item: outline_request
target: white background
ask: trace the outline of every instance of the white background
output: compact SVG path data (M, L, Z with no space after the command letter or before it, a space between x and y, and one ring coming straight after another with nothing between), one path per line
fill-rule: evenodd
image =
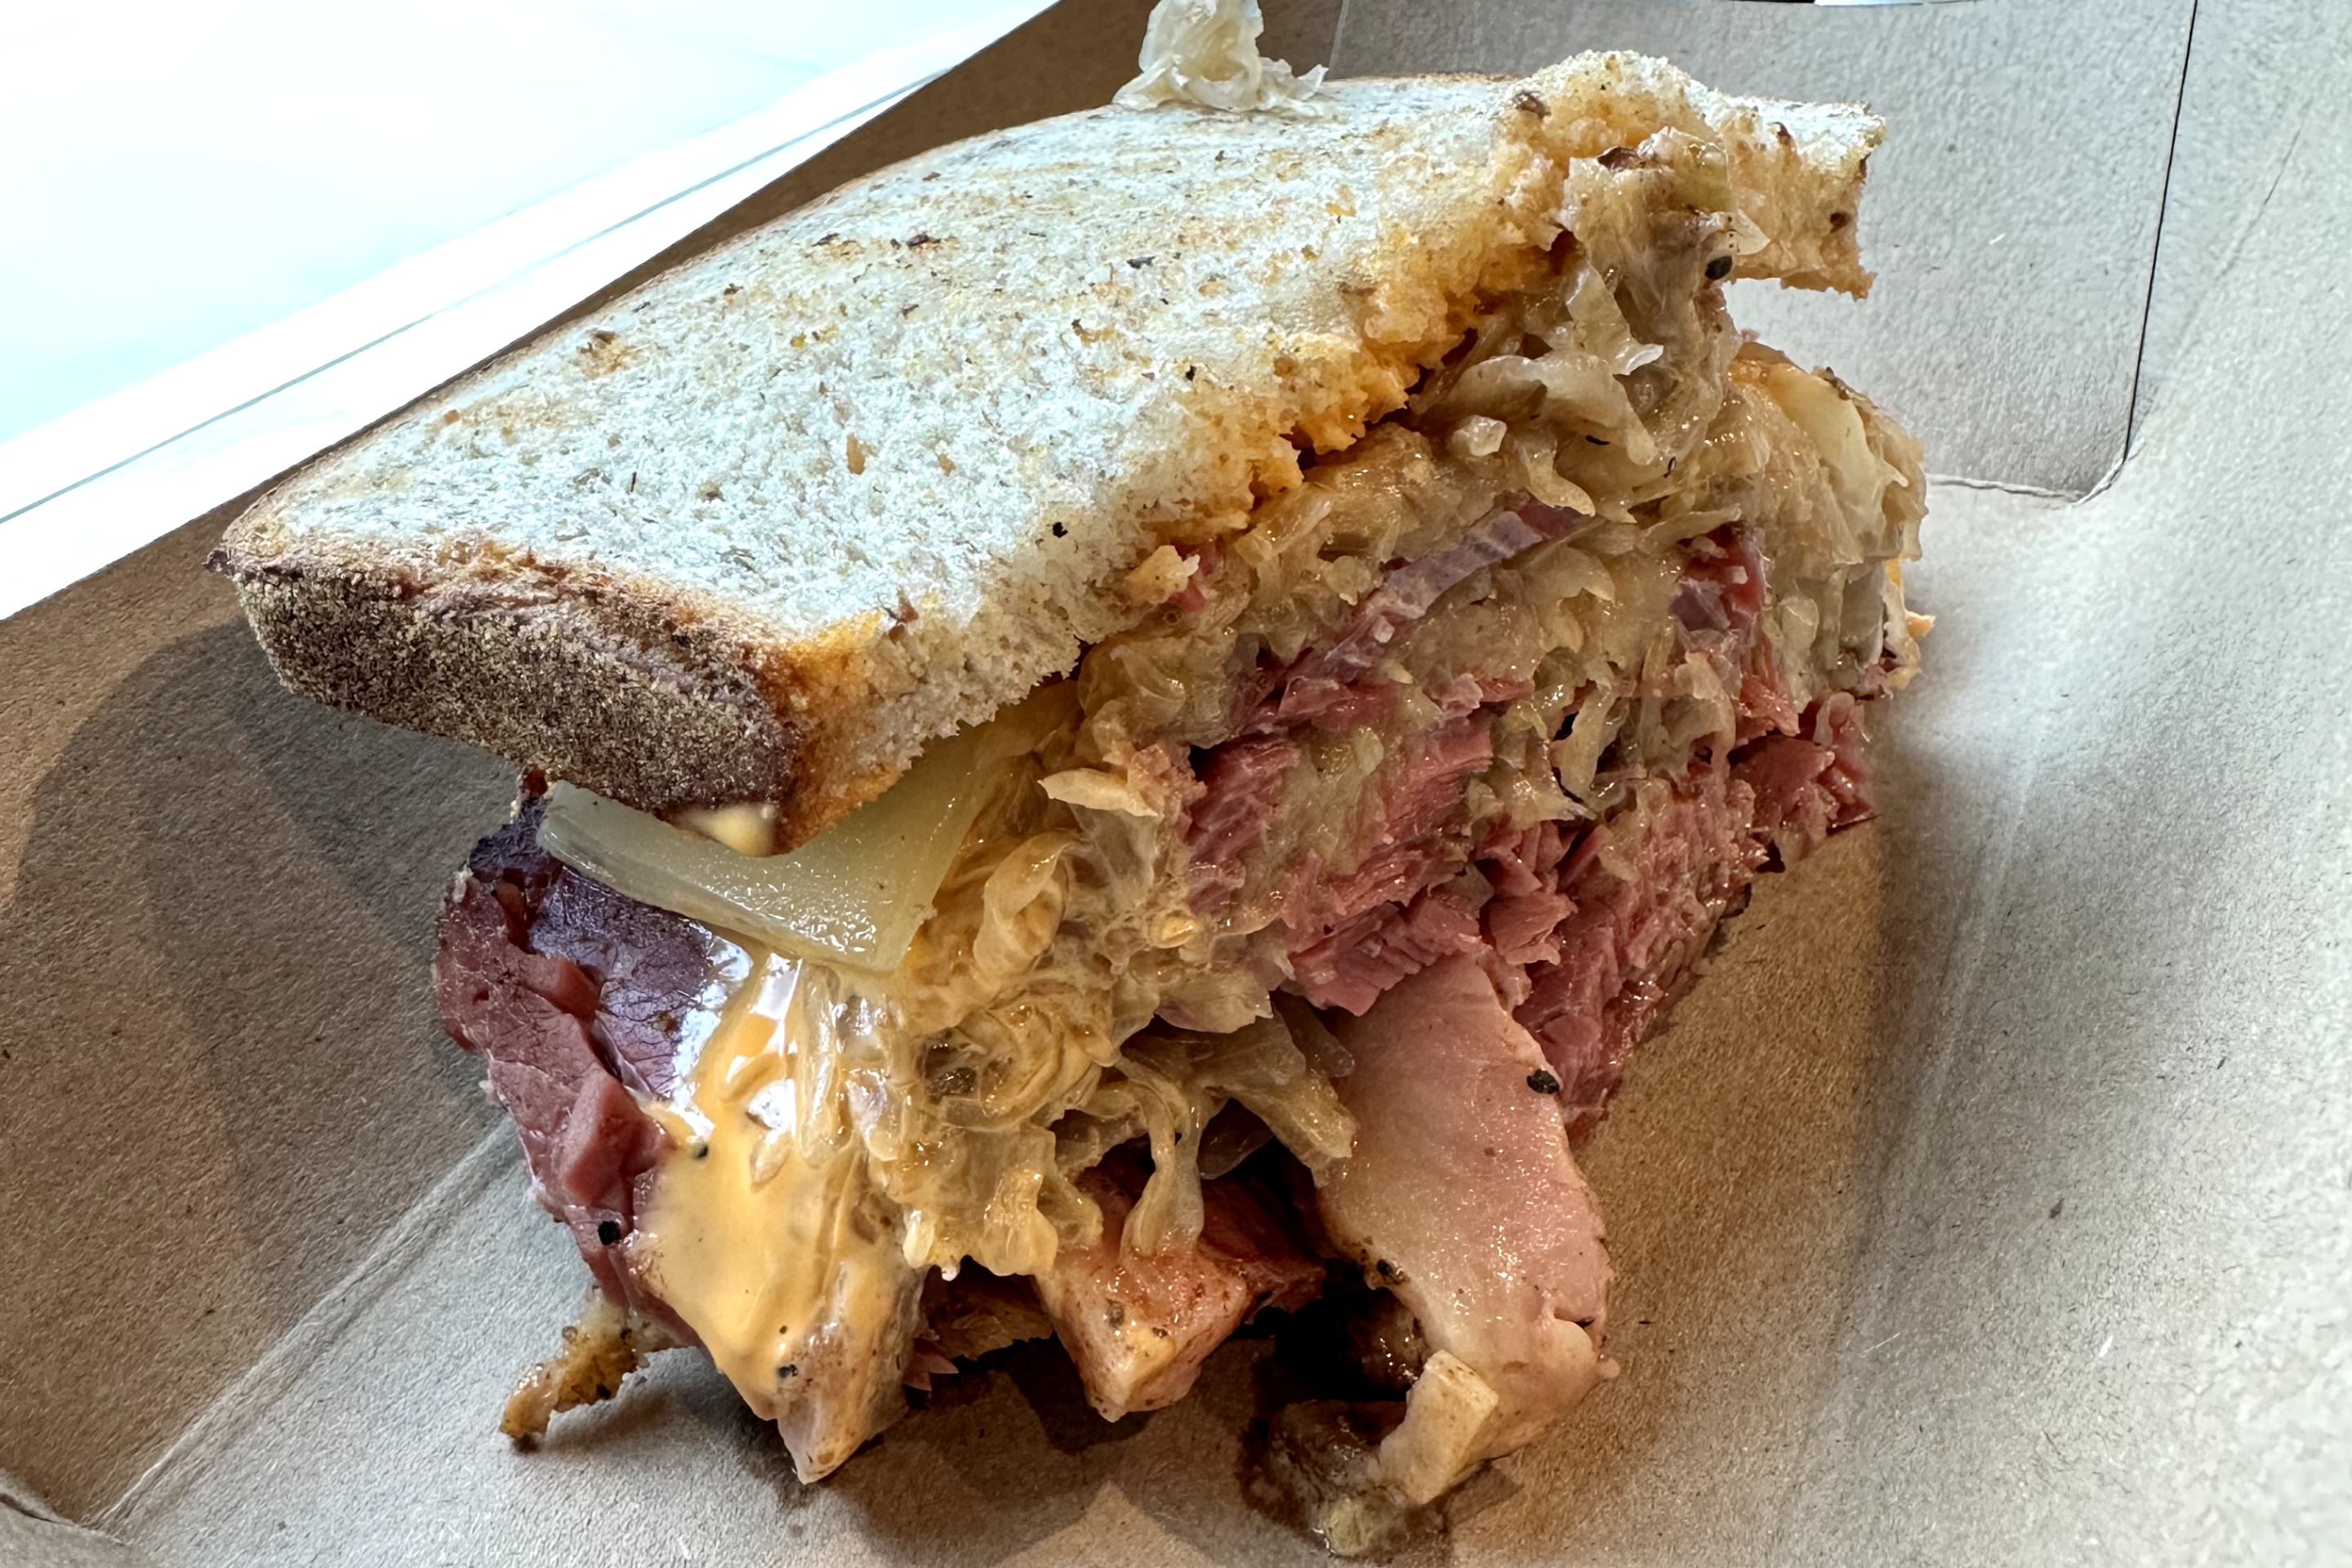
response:
M732 121L872 48L920 37L987 5L964 0L223 0L189 5L131 2L0 6L0 443L338 293L391 266L652 149Z

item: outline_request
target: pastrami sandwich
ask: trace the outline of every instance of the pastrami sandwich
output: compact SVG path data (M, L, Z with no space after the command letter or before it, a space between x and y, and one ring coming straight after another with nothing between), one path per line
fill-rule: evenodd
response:
M517 815L478 847L445 906L438 967L442 1015L514 1119L539 1199L569 1227L596 1281L591 1313L509 1406L510 1432L615 1390L647 1352L699 1345L816 1479L964 1362L1023 1337L1057 1336L1106 1417L1181 1398L1210 1352L1255 1313L1286 1308L1377 1353L1387 1405L1349 1405L1343 1443L1277 1424L1267 1463L1343 1546L1546 1430L1603 1378L1608 1269L1598 1212L1570 1152L1755 877L1867 816L1864 715L1916 666L1896 562L1914 555L1925 493L1914 443L1856 392L1741 336L1723 302L1732 278L1863 293L1855 205L1880 125L1863 110L1722 98L1655 60L1588 55L1528 78L1297 81L1166 60L1121 103L928 153L730 242L466 376L279 486L235 524L218 558L286 684L319 700L486 746L529 770Z

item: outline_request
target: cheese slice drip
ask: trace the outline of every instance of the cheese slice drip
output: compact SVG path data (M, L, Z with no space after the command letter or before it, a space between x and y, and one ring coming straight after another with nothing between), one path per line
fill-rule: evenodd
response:
M837 1120L837 1097L822 1092L841 1061L837 1033L860 1022L864 1009L824 966L779 952L753 950L750 973L670 1101L648 1107L670 1133L676 1150L653 1173L629 1247L631 1260L662 1300L687 1323L755 1412L778 1423L803 1480L826 1474L904 1409L899 1390L915 1328L921 1273L906 1261L898 1211L876 1191L860 1144Z

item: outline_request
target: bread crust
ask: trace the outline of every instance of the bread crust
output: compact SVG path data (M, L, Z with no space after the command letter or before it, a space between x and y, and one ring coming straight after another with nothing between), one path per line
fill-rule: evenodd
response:
M296 557L235 570L240 603L281 679L290 689L331 705L493 749L603 793L623 792L656 809L714 797L766 798L791 788L803 737L765 702L745 674L663 605L657 587L614 583L539 594L485 581L417 582L396 571L310 562Z
M1567 162L1667 129L1723 141L1740 203L1769 241L1739 269L1810 287L1865 288L1850 217L1877 122L1864 111L1725 100L1637 56L1585 56L1528 79L1409 78L1332 83L1315 116L1098 110L954 145L882 171L677 268L463 376L276 486L231 527L216 557L285 684L327 703L460 739L652 810L748 799L777 802L786 847L884 788L928 740L994 712L1154 607L1129 592L1125 574L1159 544L1212 540L1297 478L1298 453L1348 446L1455 342L1478 307L1541 264Z
M617 573L499 567L420 577L379 563L295 558L233 569L225 549L210 563L233 574L242 607L281 681L291 690L328 705L481 746L548 773L655 810L751 799L780 802L778 833L798 842L838 815L811 778L861 782L822 752L826 735L805 716L836 708L856 665L852 652L814 639L778 660L731 623L726 607Z

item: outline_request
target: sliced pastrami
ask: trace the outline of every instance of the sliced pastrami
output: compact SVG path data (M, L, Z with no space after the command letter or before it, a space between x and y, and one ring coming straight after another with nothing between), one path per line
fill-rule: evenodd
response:
M1439 952L1455 951L1435 921L1446 918L1435 906L1423 917L1401 916L1400 909L1456 873L1463 851L1446 841L1446 831L1460 814L1465 783L1492 761L1491 718L1473 710L1426 731L1382 781L1372 802L1372 816L1355 865L1345 872L1328 872L1311 854L1294 875L1284 900L1282 921L1289 934L1295 984L1311 1003L1361 1011L1385 984L1424 965ZM1475 915L1464 915L1475 933Z
M1632 1051L1682 989L1716 924L1742 896L1767 852L1755 831L1754 790L1718 766L1695 777L1618 848L1624 875L1614 874L1597 855L1559 889L1572 911L1548 938L1557 957L1528 967L1528 994L1515 1010L1516 1018L1539 1041L1560 1086L1562 1113L1579 1133L1598 1121Z
M1740 748L1728 763L1700 767L1633 834L1612 823L1572 841L1549 826L1483 847L1477 864L1497 893L1484 910L1488 941L1499 957L1524 964L1528 992L1514 1015L1540 1041L1562 1087L1562 1110L1579 1133L1597 1122L1632 1051L1688 984L1717 923L1744 904L1752 878L1776 859L1795 859L1832 833L1868 817L1860 710L1852 697L1837 693L1807 711L1803 735L1772 735ZM1546 909L1565 909L1564 916L1539 940L1529 935ZM1599 855L1612 830L1618 832L1614 871Z
M436 993L445 1028L459 1045L488 1058L490 1086L514 1121L540 1202L565 1224L602 1287L626 1304L672 1321L626 1268L619 1244L632 1228L644 1180L668 1149L668 1139L630 1091L672 1081L681 1021L696 1007L711 978L714 937L697 923L635 902L569 871L536 846L541 804L534 797L504 826L479 843L442 908L436 965Z
M1360 1015L1393 984L1447 956L1477 954L1482 943L1478 911L1464 896L1442 886L1422 894L1407 904L1381 903L1367 910L1290 954L1294 986L1313 1004Z
M1383 770L1368 798L1352 866L1337 871L1312 852L1290 870L1279 909L1292 988L1316 1005L1360 1014L1398 982L1451 956L1473 956L1551 1058L1570 1123L1580 1131L1597 1120L1632 1051L1688 982L1707 937L1761 867L1801 855L1829 834L1869 816L1860 710L1853 696L1835 693L1801 713L1781 681L1775 649L1760 634L1769 567L1752 531L1734 523L1690 542L1672 610L1685 646L1712 658L1738 692L1735 748L1727 759L1702 751L1663 804L1654 793L1638 836L1622 816L1603 827L1554 820L1494 835L1473 848L1459 842L1457 825L1467 781L1489 763L1491 711L1527 689L1465 672L1427 696L1442 718ZM1203 812L1214 833L1193 837L1218 853L1204 873L1217 909L1243 881L1242 860L1280 806L1280 776L1296 754L1286 738L1307 725L1345 726L1394 700L1392 683L1346 684L1370 668L1367 657L1456 582L1564 527L1566 514L1534 520L1507 511L1490 519L1459 547L1394 572L1329 647L1306 654L1257 694L1254 732L1207 755ZM1601 867L1601 850L1614 842L1613 872Z
M1338 735L1378 723L1395 709L1402 691L1393 680L1363 680L1401 630L1425 614L1445 592L1479 572L1567 531L1580 515L1525 500L1493 510L1450 549L1394 568L1331 639L1307 651L1286 668L1264 668L1244 682L1237 699L1235 738L1193 759L1202 793L1192 807L1187 836L1195 866L1194 904L1206 912L1222 907L1242 882L1240 861L1262 838L1280 799L1282 778L1297 757L1296 737L1307 729ZM1388 854L1391 860L1340 891L1328 910L1293 910L1287 917L1303 945L1314 945L1368 908L1362 890L1405 868L1393 858L1399 818L1428 816L1431 790L1454 792L1438 805L1450 816L1467 765L1465 747L1486 745L1484 721L1477 725L1443 724L1434 742L1423 741L1385 784L1374 857ZM1444 721L1461 720L1483 705L1509 702L1530 689L1525 679L1464 673L1430 696ZM1402 900L1426 882L1409 876L1388 899ZM1310 879L1322 872L1318 864L1303 871Z
M1862 752L1865 742L1858 702L1846 693L1833 693L1803 716L1799 734L1769 734L1743 747L1734 755L1734 770L1757 792L1757 820L1776 841L1801 852L1802 847L1874 815L1865 795L1870 773Z
M1281 796L1284 779L1299 756L1296 744L1281 735L1266 735L1234 742L1208 753L1197 774L1203 792L1191 812L1187 838L1195 863L1233 864L1260 841Z

